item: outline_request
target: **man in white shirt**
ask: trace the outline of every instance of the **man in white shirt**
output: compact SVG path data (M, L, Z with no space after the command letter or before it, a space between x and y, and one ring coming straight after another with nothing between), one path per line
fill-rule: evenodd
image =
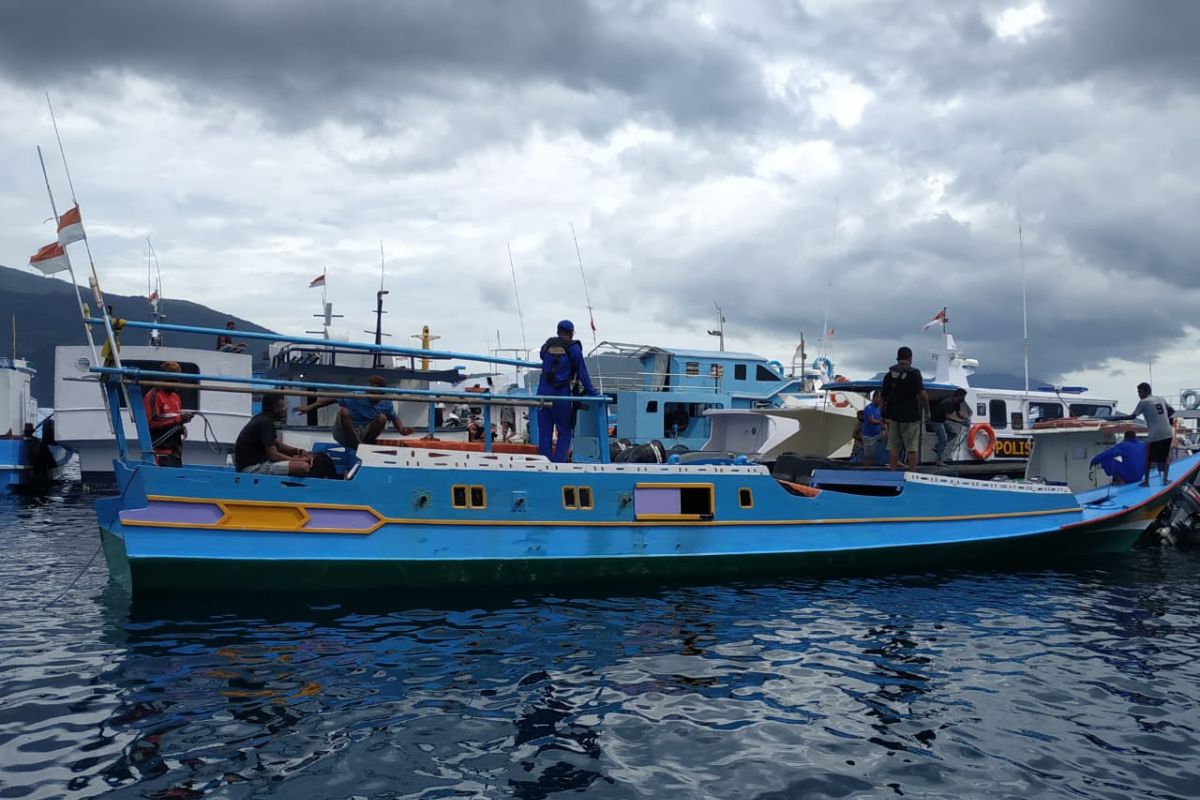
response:
M1144 478L1140 485L1144 487L1149 486L1149 477L1152 464L1157 464L1165 486L1167 482L1167 473L1170 450L1173 434L1172 422L1174 415L1174 410L1162 397L1153 395L1150 384L1144 382L1137 385L1137 390L1140 401L1131 414L1112 416L1113 420L1132 420L1140 416L1146 421L1148 445Z

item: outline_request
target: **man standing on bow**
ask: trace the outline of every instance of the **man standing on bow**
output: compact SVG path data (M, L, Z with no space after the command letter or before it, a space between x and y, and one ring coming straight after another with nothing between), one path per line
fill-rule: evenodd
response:
M1164 486L1167 482L1168 464L1173 433L1172 423L1175 411L1162 397L1153 395L1151 385L1145 382L1138 383L1137 390L1140 401L1131 414L1112 416L1111 420L1132 420L1141 415L1146 422L1148 442L1144 475L1141 486L1148 487L1151 466L1157 463Z
M899 469L899 452L902 446L906 453L907 467L914 470L919 462L919 448L922 413L929 415L929 400L923 384L923 378L920 370L912 366L912 350L902 345L897 352L897 361L884 376L881 388L884 416L887 421L887 442L889 454L889 469Z
M574 325L569 319L558 322L556 336L549 338L541 348L542 371L537 393L544 396L561 396L568 399L553 402L550 408L541 408L537 411L539 452L554 462L565 463L568 459L573 429L574 410L572 396L585 393L591 397L598 394L590 379L582 352L582 345L574 339Z

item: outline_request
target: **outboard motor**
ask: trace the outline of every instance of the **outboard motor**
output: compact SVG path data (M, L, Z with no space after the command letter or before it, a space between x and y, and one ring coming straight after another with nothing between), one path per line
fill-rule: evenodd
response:
M1148 528L1139 541L1142 546L1172 545L1181 549L1188 549L1200 546L1200 493L1193 484L1186 484L1161 513L1154 523Z

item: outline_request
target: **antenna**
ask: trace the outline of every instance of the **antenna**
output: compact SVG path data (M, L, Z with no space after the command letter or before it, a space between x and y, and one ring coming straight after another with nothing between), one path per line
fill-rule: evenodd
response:
M714 305L718 313L719 325L717 330L709 330L706 332L710 335L718 336L720 344L719 348L722 353L725 349L724 336L724 324L726 320L720 305L714 300Z
M578 241L573 223L569 223L571 230L579 264L583 286L585 294L585 300L589 315L589 323L592 331L594 344L597 344L597 330L594 320L593 309L590 298L590 294L582 261Z
M826 290L824 306L824 313L820 340L820 353L827 356L829 351L826 344L829 328L829 308L831 295L832 279L828 265L825 270L826 276ZM840 197L835 197L835 211L831 238L830 253L831 257L836 254L837 239L840 211Z
M522 347L528 352L525 330L519 295L519 291L515 269L510 244L506 244L512 277L514 285L514 292L520 325L522 340Z
M1024 354L1024 379L1025 401L1027 406L1029 399L1029 340L1027 316L1027 298L1025 260L1023 250L1023 236L1021 212L1018 205L1018 229L1021 287L1022 301L1023 334Z
M385 264L384 257L383 244L380 240L381 271L380 288L377 293L377 301L375 313L376 317L376 326L374 332L376 346L382 344L382 337L391 335L382 332L382 315L386 313L383 309L383 296L389 293L384 287ZM382 353L376 350L373 355L373 367L378 368L382 366ZM372 331L363 331L368 334Z

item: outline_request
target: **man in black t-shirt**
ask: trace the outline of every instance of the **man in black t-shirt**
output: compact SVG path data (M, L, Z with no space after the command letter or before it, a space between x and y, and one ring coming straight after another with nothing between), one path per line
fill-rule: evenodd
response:
M965 404L966 390L957 388L951 396L943 399L933 405L930 420L931 426L937 438L935 446L935 458L938 465L944 465L945 452L948 442L956 440L963 427L970 417L970 408Z
M899 453L902 446L905 451L908 469L915 469L919 460L919 447L922 412L929 415L929 402L920 371L911 365L912 353L910 348L901 346L897 352L897 363L890 367L882 382L883 416L891 422L887 427L887 440L889 455L889 469L899 469Z
M269 393L262 396L262 411L248 422L240 432L235 443L235 465L238 472L256 473L283 476L307 476L312 465L312 456L303 450L289 446L279 441L275 423L286 418L286 404L282 395Z

